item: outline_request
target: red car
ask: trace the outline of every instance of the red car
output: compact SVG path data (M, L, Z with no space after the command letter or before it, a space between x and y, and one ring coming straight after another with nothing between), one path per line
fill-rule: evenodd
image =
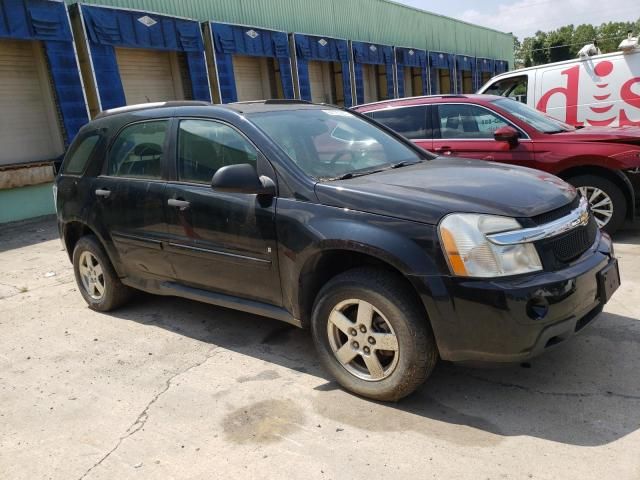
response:
M423 148L440 155L462 157L508 163L539 169L557 175L577 187L590 202L592 210L600 227L612 234L627 220L633 220L639 205L640 189L640 127L620 127L616 128L594 127L574 128L512 99L493 95L442 95L397 99L362 105L353 108L410 139Z

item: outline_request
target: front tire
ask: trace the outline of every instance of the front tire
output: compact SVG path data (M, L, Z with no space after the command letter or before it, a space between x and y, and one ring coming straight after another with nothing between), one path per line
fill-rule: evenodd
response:
M90 308L97 311L106 312L114 309L124 304L131 297L131 289L121 283L106 253L97 238L92 234L79 239L75 246L73 253L73 264L76 281L80 292Z
M594 175L581 175L575 177L569 178L568 182L578 189L578 190L589 202L593 214L600 228L610 234L615 233L623 224L625 220L627 212L627 204L625 196L623 192L616 184L605 178Z
M322 288L317 297L312 314L312 334L321 363L344 388L362 396L381 401L396 401L410 394L423 383L433 370L438 358L438 352L430 325L423 309L404 281L396 275L382 270L370 268L360 268L350 270L335 277Z

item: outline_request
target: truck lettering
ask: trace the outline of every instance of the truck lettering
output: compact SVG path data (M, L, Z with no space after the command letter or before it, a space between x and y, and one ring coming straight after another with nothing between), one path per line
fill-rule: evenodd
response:
M546 113L549 100L554 95L559 94L565 96L566 104L566 122L572 125L580 126L584 123L578 121L578 93L580 66L577 65L561 72L561 74L567 76L567 82L566 87L557 87L547 91L540 99L536 108L541 111Z
M577 65L561 72L567 79L566 86L555 87L547 91L540 99L536 108L546 113L549 102L552 96L557 94L564 95L566 108L566 122L576 126L584 125L584 122L578 120L580 66ZM610 99L612 93L605 91L611 85L605 82L603 78L610 75L614 69L613 62L606 60L598 63L594 68L594 72L601 80L593 85L601 90L601 94L592 94L593 99L597 102L602 102ZM631 120L624 108L620 108L618 112L606 118L586 118L586 123L591 126L609 126L618 120L619 126L640 126L640 121ZM620 98L622 102L634 108L640 109L640 93L634 92L633 88L640 84L640 77L635 77L625 81L620 90ZM602 105L589 105L592 114L599 115L609 113L613 107L614 103Z

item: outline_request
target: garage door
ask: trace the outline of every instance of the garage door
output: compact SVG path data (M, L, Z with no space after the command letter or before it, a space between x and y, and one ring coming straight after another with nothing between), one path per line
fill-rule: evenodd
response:
M271 98L271 93L269 74L268 70L267 59L263 57L241 56L233 55L233 64L237 93L238 101L260 100Z
M331 65L329 62L311 61L308 64L312 101L318 103L334 103L331 86Z
M404 97L417 96L422 95L423 91L422 84L422 76L420 68L410 67L404 67Z
M0 40L0 165L36 161L52 160L62 153L62 143L53 96L40 42L7 40Z
M124 90L127 104L135 104L161 101L180 100L185 99L175 52L170 52L155 50L116 48L117 61Z
M363 64L362 67L363 72L364 94L364 102L367 103L376 101L379 99L378 92L377 72L376 71L375 65L369 64Z

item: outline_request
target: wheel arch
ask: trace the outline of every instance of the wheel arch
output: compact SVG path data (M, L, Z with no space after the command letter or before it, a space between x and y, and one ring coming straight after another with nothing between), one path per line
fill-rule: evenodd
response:
M300 319L304 328L309 326L314 303L321 288L332 278L339 274L354 268L368 266L384 270L395 276L404 283L425 313L425 318L429 322L429 315L421 296L420 291L414 283L403 262L376 248L346 244L329 246L317 250L306 258L299 273L297 285L297 298L295 299L296 317Z
M629 179L620 171L596 165L582 165L571 167L555 174L567 182L573 177L581 175L591 175L600 176L609 180L618 186L621 190L625 198L627 205L627 210L626 219L633 219L635 216L635 193L632 185Z
M84 236L91 235L95 236L98 240L109 258L113 266L114 263L110 255L104 240L98 231L82 220L76 219L63 223L62 230L62 239L68 255L71 261L73 261L73 252L78 240Z

